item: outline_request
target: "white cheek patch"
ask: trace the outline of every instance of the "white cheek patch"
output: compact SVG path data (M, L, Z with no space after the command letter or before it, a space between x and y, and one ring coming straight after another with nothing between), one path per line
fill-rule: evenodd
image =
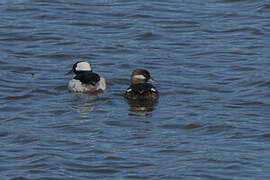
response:
M134 77L135 79L144 80L146 79L146 77L142 75L135 75Z
M126 92L131 92L133 90L131 89L127 89Z
M156 92L156 89L155 88L151 88L151 91Z
M91 67L89 63L87 62L80 62L79 64L78 62L76 69L75 67L76 71L91 71Z

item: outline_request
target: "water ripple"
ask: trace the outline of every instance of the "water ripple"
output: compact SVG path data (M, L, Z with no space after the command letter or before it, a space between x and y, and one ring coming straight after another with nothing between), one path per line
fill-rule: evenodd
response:
M269 75L269 3L265 0L259 1L243 0L169 1L153 0L147 1L115 0L71 1L55 0L48 1L32 0L5 0L0 2L1 7L0 32L0 102L0 150L0 179L164 179L269 179L269 144ZM74 76L65 75L77 60L89 60L94 71L106 78L108 87L104 94L95 95L70 93L67 88L68 81ZM150 104L132 103L124 100L123 95L130 83L130 73L137 68L147 68L158 82L154 83L161 95L158 103Z

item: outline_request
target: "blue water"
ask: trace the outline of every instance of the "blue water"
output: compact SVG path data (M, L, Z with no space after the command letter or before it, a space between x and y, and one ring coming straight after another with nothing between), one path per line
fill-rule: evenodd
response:
M158 0L139 1L121 0L94 0L90 1L60 0L41 1L37 0L5 0L0 3L0 179L20 180L45 179L138 179L239 180L270 179L270 120L270 50L270 2L266 0L177 0L162 1ZM160 93L159 103L152 107L135 109L126 102L122 95L128 86L131 72L137 68L144 68L149 70L156 81L155 85ZM74 76L66 74L77 60L86 60L91 63L93 71L106 78L108 87L104 94L94 95L70 94L67 88L67 82Z

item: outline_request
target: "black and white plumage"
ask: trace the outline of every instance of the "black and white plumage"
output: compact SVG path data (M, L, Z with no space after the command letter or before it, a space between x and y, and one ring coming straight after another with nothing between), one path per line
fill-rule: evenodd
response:
M75 73L76 75L73 79L69 81L68 87L71 92L80 92L82 93L87 92L94 93L98 92L105 91L106 87L106 83L104 78L101 77L97 74L93 72L92 71L90 64L86 61L79 61L74 64L71 72Z
M131 76L131 82L132 82L130 86L126 91L124 95L125 97L126 98L130 100L154 100L154 101L158 99L158 93L157 89L151 84L146 82L152 81L153 83L153 79L152 79L150 74L147 70L143 69L137 69L135 70L134 70Z
M100 76L98 74L91 72L85 71L87 72L81 72L77 73L77 74L73 79L79 80L83 83L86 84L90 84L94 86L95 85L100 81Z

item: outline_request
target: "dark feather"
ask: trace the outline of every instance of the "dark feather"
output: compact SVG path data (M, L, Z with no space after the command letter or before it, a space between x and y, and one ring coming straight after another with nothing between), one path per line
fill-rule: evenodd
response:
M73 78L79 80L82 82L82 83L95 85L100 79L100 76L98 74L88 71L83 72L77 73L77 75Z
M147 99L158 98L158 92L155 87L151 84L147 83L143 83L139 84L132 84L127 90L125 94L125 97L129 99Z
M138 94L142 94L141 95L148 92L152 92L153 91L151 90L156 88L151 84L147 83L143 83L141 84L132 84L129 89L132 89L132 91Z

